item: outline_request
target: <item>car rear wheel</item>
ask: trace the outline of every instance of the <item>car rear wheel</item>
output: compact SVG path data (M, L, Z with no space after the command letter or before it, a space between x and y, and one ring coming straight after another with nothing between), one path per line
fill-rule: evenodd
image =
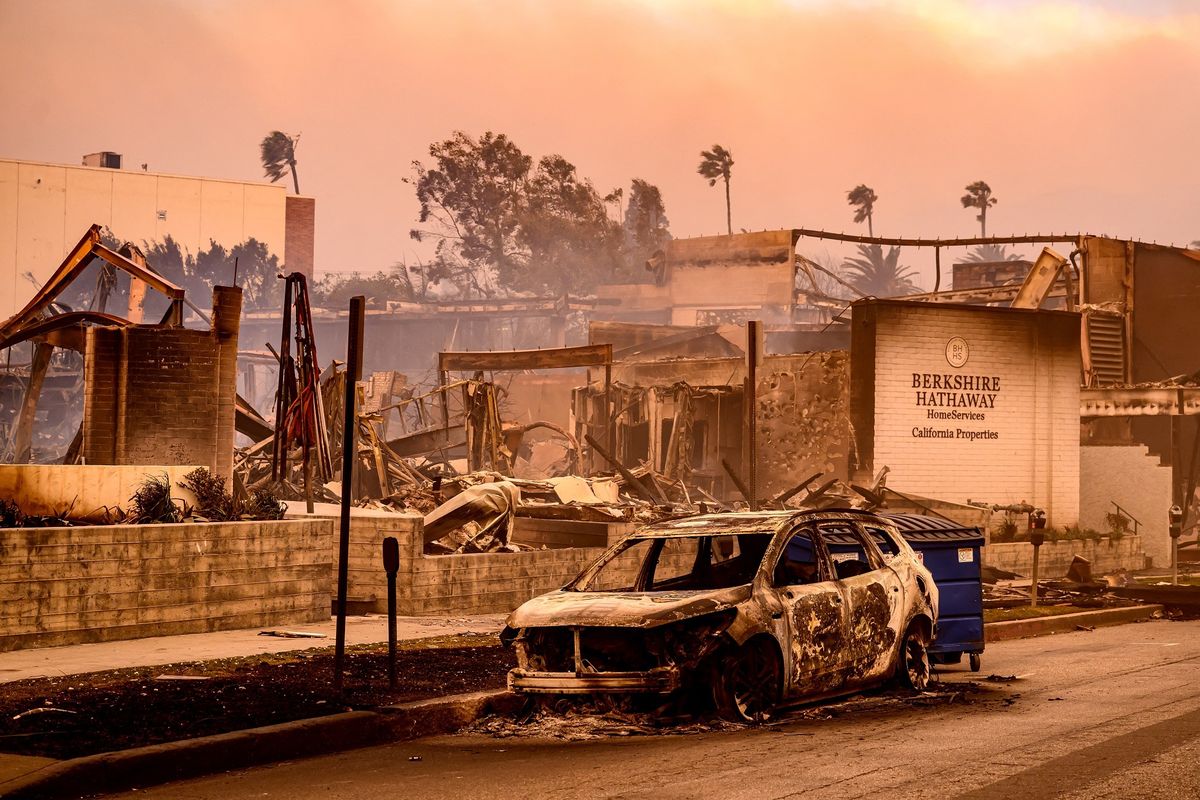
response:
M752 641L745 646L730 652L723 658L718 660L714 679L714 697L718 711L723 718L736 722L761 724L774 718L779 702L781 690L781 670L779 658L765 641Z
M925 634L920 625L914 624L908 628L901 646L900 656L897 668L897 676L901 684L908 688L918 691L926 690L930 682L932 671Z

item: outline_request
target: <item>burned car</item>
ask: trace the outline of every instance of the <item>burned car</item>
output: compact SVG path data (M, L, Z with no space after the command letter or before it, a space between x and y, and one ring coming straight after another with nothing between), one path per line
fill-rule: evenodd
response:
M925 689L931 675L928 651L937 619L937 589L931 576L885 515L852 510L715 513L651 524L623 538L563 589L531 599L511 613L501 639L516 650L518 666L508 674L511 690L530 695L589 695L607 698L674 695L709 700L723 717L740 721L763 721L783 702L831 697L896 678L913 689Z

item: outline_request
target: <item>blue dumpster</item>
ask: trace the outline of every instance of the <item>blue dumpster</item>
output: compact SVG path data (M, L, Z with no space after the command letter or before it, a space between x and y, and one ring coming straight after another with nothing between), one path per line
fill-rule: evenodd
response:
M883 514L897 529L915 551L932 574L939 591L939 614L935 641L930 649L931 659L936 663L961 663L963 653L968 653L971 670L979 671L984 646L984 632L980 551L986 541L979 528L966 526L940 517L903 514Z

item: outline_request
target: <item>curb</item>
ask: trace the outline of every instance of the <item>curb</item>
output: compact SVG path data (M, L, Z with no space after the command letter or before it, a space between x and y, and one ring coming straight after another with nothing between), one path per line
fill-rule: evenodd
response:
M985 642L989 643L1040 636L1063 632L1074 632L1080 625L1090 627L1115 625L1147 620L1163 615L1163 605L1141 605L1129 607L1104 609L1028 619L992 622L985 625Z
M70 797L120 791L292 759L315 756L373 745L453 732L490 713L515 707L521 701L505 690L449 696L368 711L349 712L88 756L61 761L0 784L0 798L43 798Z

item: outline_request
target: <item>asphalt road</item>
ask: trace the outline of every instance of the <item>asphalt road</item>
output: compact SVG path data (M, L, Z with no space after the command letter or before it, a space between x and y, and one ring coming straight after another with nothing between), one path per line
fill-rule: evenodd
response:
M878 695L792 714L767 728L565 741L539 736L497 737L475 734L440 737L226 774L126 794L119 797L210 799L265 797L383 800L457 797L482 798L752 798L759 800L800 796L826 798L1078 798L1198 798L1200 789L1200 622L1159 621L997 644L989 647L978 676L957 668L942 673L943 682L964 682L991 674L1019 676L1010 683L979 681L980 690L965 692L953 702L921 704Z

